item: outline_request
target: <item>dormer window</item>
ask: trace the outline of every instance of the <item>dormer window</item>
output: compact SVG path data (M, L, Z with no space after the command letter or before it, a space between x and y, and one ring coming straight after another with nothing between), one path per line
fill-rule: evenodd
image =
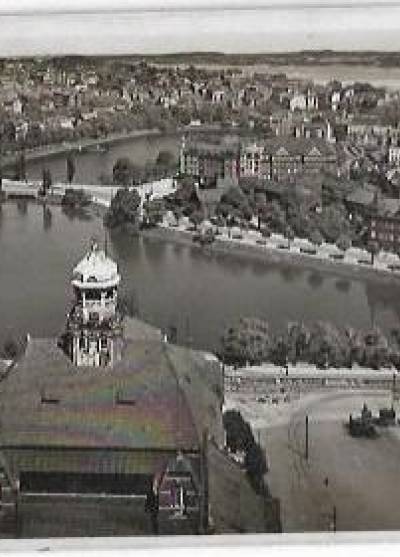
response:
M44 405L56 405L60 403L60 396L56 393L46 389L42 389L41 394L41 404Z
M115 398L115 403L118 405L134 406L136 404L136 400L132 393L127 392L123 389L120 389L116 391Z

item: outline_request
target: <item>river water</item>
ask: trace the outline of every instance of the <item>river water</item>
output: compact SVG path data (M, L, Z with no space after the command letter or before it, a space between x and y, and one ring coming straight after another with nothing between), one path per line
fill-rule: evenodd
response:
M76 173L73 181L79 184L88 184L111 183L113 166L118 158L128 157L137 165L141 166L155 161L160 151L168 150L178 157L182 135L176 134L157 136L152 135L139 137L111 144L106 152L87 151L75 153L75 161ZM41 179L44 166L50 169L54 181L66 181L66 155L57 155L43 159L30 160L27 164L27 174L29 179Z
M341 277L329 270L318 271L305 267L267 261L258 261L221 254L206 253L199 248L168 243L161 240L119 237L110 242L110 254L118 261L123 279L121 287L122 291L135 293L141 318L161 328L177 325L179 342L186 343L189 338L194 346L212 350L218 346L220 336L225 326L239 316L258 316L268 319L275 328L284 327L288 320L330 320L338 324L347 324L357 327L369 327L372 319L386 331L400 324L400 283L372 281L361 277L349 278ZM92 237L103 238L102 222L97 218L68 218L59 207L52 207L52 222L43 219L42 207L33 203L23 207L11 202L2 205L0 217L0 343L10 336L29 334L36 336L55 335L61 331L71 299L69 281L72 268L88 247Z

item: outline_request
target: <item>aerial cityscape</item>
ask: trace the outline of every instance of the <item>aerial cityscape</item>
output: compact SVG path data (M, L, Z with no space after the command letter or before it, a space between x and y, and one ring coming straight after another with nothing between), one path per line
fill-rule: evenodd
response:
M0 60L0 539L26 538L299 533L400 530L400 418L399 413L400 323L400 56L397 51L354 49L285 49L265 51L163 50L156 52L37 54L35 48ZM0 18L19 18L11 11Z

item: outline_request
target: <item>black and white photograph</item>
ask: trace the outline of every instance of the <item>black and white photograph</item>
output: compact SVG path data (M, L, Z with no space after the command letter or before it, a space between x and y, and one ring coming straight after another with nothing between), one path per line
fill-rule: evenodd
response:
M332 543L345 533L397 533L400 521L400 1L380 0L214 0L0 0L0 545L15 540L86 538L149 540L232 537L239 541L252 534L279 541L289 535L326 535Z

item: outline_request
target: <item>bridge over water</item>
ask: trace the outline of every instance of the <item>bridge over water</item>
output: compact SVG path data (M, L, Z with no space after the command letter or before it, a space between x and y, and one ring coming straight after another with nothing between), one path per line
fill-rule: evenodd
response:
M83 189L90 196L93 203L106 207L110 206L112 198L116 195L117 191L124 186L108 185L96 185L55 183L51 187L51 193L58 195L64 195L66 189ZM40 195L40 190L42 186L41 182L37 181L18 181L3 179L2 188L2 192L6 199L38 199ZM166 178L158 181L143 184L131 187L137 190L141 198L141 205L145 200L147 195L150 195L152 199L156 199L164 197L175 191L176 184L173 178Z

